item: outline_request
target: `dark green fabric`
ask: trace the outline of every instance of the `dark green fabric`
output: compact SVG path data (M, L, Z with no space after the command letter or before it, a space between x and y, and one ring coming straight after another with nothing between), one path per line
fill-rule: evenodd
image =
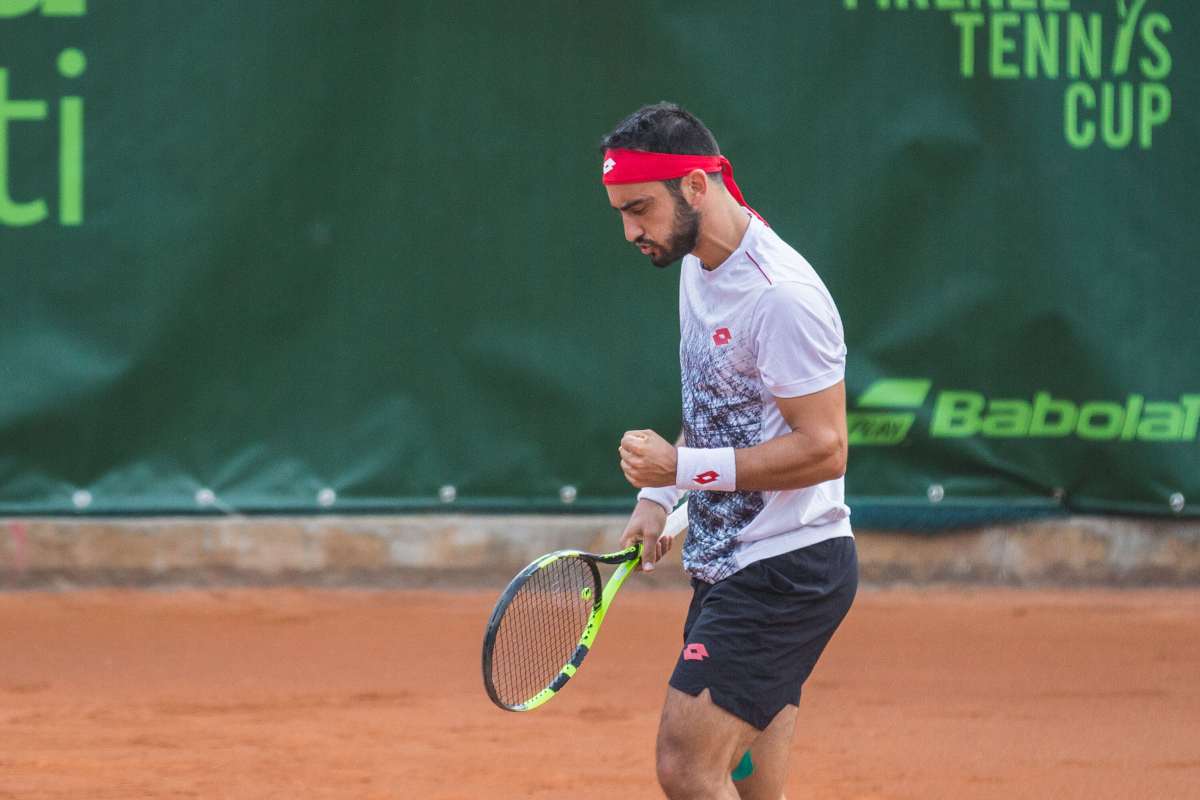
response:
M1168 514L1173 493L1200 509L1200 451L1186 398L1200 396L1198 244L1200 13L1189 0L1062 0L752 3L421 2L314 0L181 3L0 0L0 63L7 99L0 143L0 514L68 511L77 490L91 492L90 512L194 511L196 490L208 486L228 508L317 510L317 492L331 486L342 509L438 507L438 487L454 485L462 508L558 509L560 486L578 487L577 509L627 507L632 496L615 463L621 432L647 426L673 436L679 416L675 270L656 271L626 243L599 183L598 138L637 105L669 97L696 111L716 133L750 203L821 272L841 307L850 351L851 503L862 510L897 508L924 527L943 514L1077 510ZM1027 436L1039 391L1046 403L1093 404L1085 431L1115 437ZM1130 111L1129 143L1120 112L1104 131L1106 95Z

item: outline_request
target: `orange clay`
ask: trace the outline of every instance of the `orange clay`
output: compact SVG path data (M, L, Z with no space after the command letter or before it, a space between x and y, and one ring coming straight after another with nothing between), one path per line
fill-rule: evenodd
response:
M642 591L624 590L580 674L549 705L529 714L504 713L489 704L481 686L478 648L496 591L339 591L283 589L218 591L31 593L0 595L0 798L309 798L459 800L510 798L657 798L652 746L665 680L680 647L679 628L688 597L682 590ZM956 798L1176 798L1200 796L1200 593L1193 591L864 590L804 691L788 789L790 798Z

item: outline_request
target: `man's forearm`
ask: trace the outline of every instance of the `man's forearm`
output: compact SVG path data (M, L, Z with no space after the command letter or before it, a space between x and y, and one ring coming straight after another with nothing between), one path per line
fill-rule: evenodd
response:
M631 484L644 490L642 496L654 494L653 498L666 508L678 497L675 491L691 489L718 491L761 490L788 490L804 488L841 477L846 469L846 429L835 421L831 425L797 427L790 433L750 448L682 448L673 446L652 430L627 431L619 448L622 469Z
M846 436L835 430L815 432L797 430L752 447L735 450L736 490L790 490L804 488L841 477L845 473L847 454Z

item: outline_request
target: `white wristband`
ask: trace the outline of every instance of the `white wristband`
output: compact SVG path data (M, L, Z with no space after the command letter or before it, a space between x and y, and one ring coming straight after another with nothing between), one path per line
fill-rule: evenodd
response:
M673 486L666 486L664 487L649 487L641 489L637 496L637 500L649 500L658 504L669 514L674 510L683 491Z
M736 490L736 465L734 448L730 447L710 449L679 447L677 453L676 487L680 489L732 492Z

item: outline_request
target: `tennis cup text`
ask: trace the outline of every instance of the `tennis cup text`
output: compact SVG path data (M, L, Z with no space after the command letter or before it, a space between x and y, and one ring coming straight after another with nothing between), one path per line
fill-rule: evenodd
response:
M1156 134L1172 117L1172 92L1166 82L1174 67L1169 42L1173 29L1171 19L1152 0L1100 0L1072 5L1072 0L840 0L845 10L857 13L887 13L899 16L942 12L957 43L959 76L968 81L1068 81L1063 92L1061 129L1066 143L1073 149L1086 149L1099 145L1112 150L1153 148Z

